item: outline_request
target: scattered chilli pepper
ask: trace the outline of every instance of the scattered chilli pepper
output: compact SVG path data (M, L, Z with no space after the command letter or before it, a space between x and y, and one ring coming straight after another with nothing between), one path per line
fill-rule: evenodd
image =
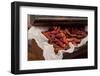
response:
M87 32L83 31L85 30L80 30L77 28L73 29L75 28L70 27L63 29L59 26L54 26L47 31L42 32L42 34L46 36L48 39L49 40L48 43L53 44L54 48L57 49L63 49L63 50L67 48L65 47L69 48L68 45L69 47L69 42L72 42L72 44L76 45L80 43L82 38L86 37L87 36Z

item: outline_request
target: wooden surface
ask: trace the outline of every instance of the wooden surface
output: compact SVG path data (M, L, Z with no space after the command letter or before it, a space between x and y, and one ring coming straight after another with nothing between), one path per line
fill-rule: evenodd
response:
M88 58L88 49L87 44L84 45L78 48L76 48L75 52L71 53L64 53L63 55L63 59L77 59L84 58Z
M34 60L44 60L43 54L43 50L40 48L38 46L35 40L34 39L30 41L29 40L28 51L28 59L29 61Z
M29 46L28 51L28 59L29 61L36 60L45 60L43 56L43 50L40 48L38 46L34 39L32 40L30 41L32 42L28 41L30 42L28 46ZM88 56L87 44L83 45L82 47L78 48L76 48L76 51L72 53L64 53L63 55L63 59L76 59L83 58L87 58Z

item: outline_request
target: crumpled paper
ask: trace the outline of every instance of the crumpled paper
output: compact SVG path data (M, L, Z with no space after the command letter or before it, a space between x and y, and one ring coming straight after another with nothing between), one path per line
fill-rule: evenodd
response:
M40 32L48 30L48 27L36 26L32 26L28 31L28 40L35 39L38 45L43 51L43 55L46 61L47 60L53 60L57 59L55 60L59 59L58 60L63 58L63 54L64 52L73 53L74 52L76 47L80 47L85 44L88 40L88 39L86 36L85 38L81 40L80 44L79 44L76 46L74 45L70 42L69 44L70 48L66 50L59 50L57 54L55 54L54 50L53 45L48 43L48 39Z

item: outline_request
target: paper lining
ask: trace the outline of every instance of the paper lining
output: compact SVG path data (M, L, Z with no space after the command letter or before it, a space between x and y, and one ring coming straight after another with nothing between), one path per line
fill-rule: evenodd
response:
M87 36L81 40L80 44L79 44L76 46L74 45L70 42L69 44L70 48L66 50L59 50L57 54L55 54L54 50L53 45L49 44L48 41L48 39L40 32L48 30L48 27L36 26L32 26L28 31L28 40L35 39L38 45L42 50L43 48L43 55L46 61L47 60L54 60L52 59L56 60L54 59L58 60L56 59L62 59L63 58L63 54L64 52L73 53L74 52L76 47L80 47L85 44L88 40L88 37Z

